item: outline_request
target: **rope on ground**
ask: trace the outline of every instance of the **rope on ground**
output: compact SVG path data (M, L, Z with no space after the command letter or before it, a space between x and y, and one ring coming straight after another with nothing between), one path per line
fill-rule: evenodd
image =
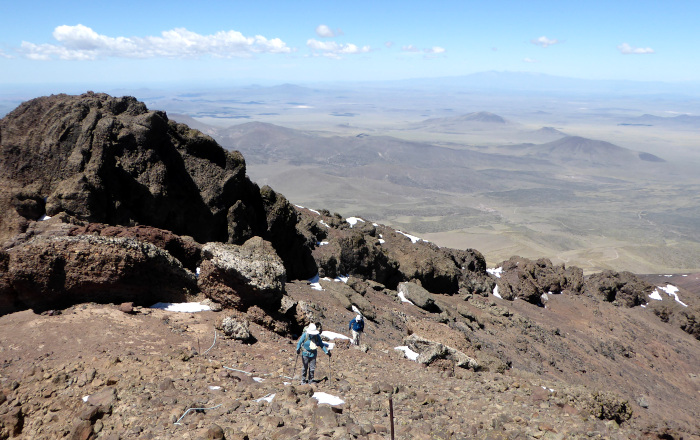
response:
M203 410L209 410L217 408L223 405L221 404L208 408L189 408L174 424L178 425L182 425L179 423L190 411Z
M214 346L216 342L217 337L217 333L215 329L215 332L214 341L210 348L205 351L202 355L206 355Z

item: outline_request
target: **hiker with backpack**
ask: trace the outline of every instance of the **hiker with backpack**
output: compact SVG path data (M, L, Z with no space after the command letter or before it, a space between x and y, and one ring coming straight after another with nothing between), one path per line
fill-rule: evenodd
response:
M351 320L349 324L349 328L352 333L352 343L358 347L360 343L360 337L364 329L364 321L362 315L359 314Z
M302 375L301 382L302 384L313 383L317 356L317 348L319 347L330 357L332 352L328 349L329 345L323 342L316 324L310 323L301 336L297 344L297 354L302 353Z

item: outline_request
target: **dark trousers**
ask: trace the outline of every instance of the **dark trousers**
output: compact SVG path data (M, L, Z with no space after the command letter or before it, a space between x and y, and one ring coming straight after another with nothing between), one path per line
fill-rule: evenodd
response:
M309 357L302 355L302 361L303 367L301 383L307 383L313 381L314 377L317 356ZM308 374L308 381L307 378L307 372Z

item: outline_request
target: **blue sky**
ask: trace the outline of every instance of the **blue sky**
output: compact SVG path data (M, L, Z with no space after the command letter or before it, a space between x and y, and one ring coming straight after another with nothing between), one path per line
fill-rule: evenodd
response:
M489 70L533 72L577 78L658 81L700 81L700 32L697 27L700 10L699 1L465 1L293 1L248 2L227 0L206 1L0 1L0 87L24 84L149 85L171 83L300 83L353 80L381 80L465 75Z

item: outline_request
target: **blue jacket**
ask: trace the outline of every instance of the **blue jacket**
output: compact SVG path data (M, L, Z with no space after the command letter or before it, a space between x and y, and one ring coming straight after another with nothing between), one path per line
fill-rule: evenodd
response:
M297 352L300 348L302 351L302 356L310 357L311 358L317 356L317 350L309 348L312 341L319 347L328 355L328 344L324 343L319 335L307 335L307 333L303 333L300 338L297 344Z
M356 318L354 318L350 321L349 325L349 329L353 330L357 332L362 332L364 329L364 320L356 320Z

